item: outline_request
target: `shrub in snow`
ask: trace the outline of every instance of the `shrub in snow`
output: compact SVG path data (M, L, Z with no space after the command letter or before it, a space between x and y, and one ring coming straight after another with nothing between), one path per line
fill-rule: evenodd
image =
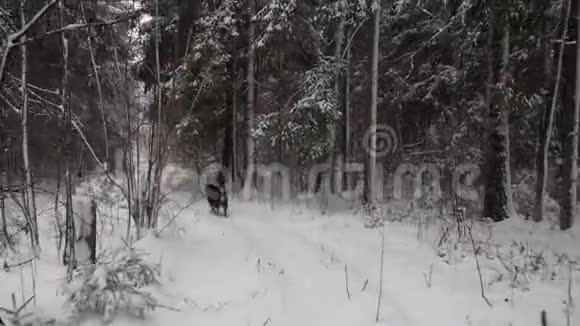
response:
M411 201L405 200L400 200L392 199L386 204L385 211L386 211L385 218L388 222L393 222L412 221L413 217L413 212L414 208L412 206Z
M127 253L118 255L109 262L79 267L76 272L73 280L67 289L67 303L71 305L72 311L71 319L79 319L86 315L95 313L104 317L105 322L109 323L118 313L126 313L135 317L144 318L146 312L153 311L156 306L156 299L149 293L144 290L145 287L158 284L159 268L143 261L143 255L131 250Z
M377 205L365 205L364 209L365 213L365 222L364 226L367 228L374 228L383 226L384 222L382 211L381 207Z
M26 221L22 215L20 208L10 200L6 200L5 203L4 214L4 218L0 220L0 257L7 257L4 255L11 255L16 253L14 250L20 251L20 243L26 243L27 233ZM6 249L13 249L7 252ZM6 225L3 224L5 219Z
M515 178L522 180L513 185L512 187L514 206L517 213L527 218L531 218L533 216L535 207L536 195L535 190L536 184L535 171L522 171L517 174ZM545 202L545 218L552 223L557 223L560 208L557 202L546 193Z
M559 254L555 252L543 251L536 249L529 245L521 242L513 241L510 245L497 250L497 258L503 268L503 272L498 272L496 281L507 279L512 287L528 290L530 282L534 279L539 279L543 281L552 280L565 280L569 277L567 273L569 264L572 260L565 254Z
M440 232L434 244L437 252L444 262L448 264L454 264L461 263L466 257L476 255L482 255L489 259L493 259L495 254L491 249L491 238L493 234L493 228L494 224L490 222L475 221L470 219L459 219L453 215L451 216L445 216L439 219ZM474 252L472 240L475 244L477 252Z
M513 186L513 196L514 206L517 213L528 218L532 216L534 212L535 198L535 191L533 187L528 184L524 183L520 183L520 184Z
M81 192L86 195L96 200L98 203L106 205L119 205L125 202L124 196L121 190L105 175L94 175L86 180L81 184L77 187L77 192Z
M0 325L15 326L52 326L57 325L56 319L52 317L45 311L44 311L38 307L28 307L29 303L26 307L22 307L22 309L16 313L7 309L0 309Z

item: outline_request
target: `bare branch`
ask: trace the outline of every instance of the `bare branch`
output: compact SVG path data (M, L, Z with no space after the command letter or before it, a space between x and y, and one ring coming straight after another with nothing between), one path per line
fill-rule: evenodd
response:
M6 98L0 92L0 99L2 99L8 106L9 107L16 113L20 115L21 114L21 110L19 109Z
M34 85L34 84L29 83L28 82L27 87L32 88L36 90L48 93L54 95L60 95L58 89L54 90L51 90ZM14 82L21 83L21 80L18 78L9 73L6 75L11 78Z
M36 41L53 35L76 30L93 27L100 26L108 26L113 25L124 22L134 19L138 17L137 13L131 15L120 18L110 21L105 21L93 23L77 23L69 24L63 27L50 31L49 31L42 35L34 38L30 38L25 41L21 41L13 44L13 46L16 46Z
M3 79L3 72L4 72L8 56L12 48L18 45L14 42L22 37L31 27L34 23L38 21L50 8L58 2L58 0L52 0L49 2L35 14L33 18L27 23L18 31L8 36L6 48L3 52L2 60L0 64L0 84Z
M105 146L105 160L108 164L109 158L109 150L108 133L106 120L105 109L103 94L101 86L101 82L99 77L99 73L92 42L92 32L89 27L89 34L87 37L88 44L91 61L95 77L99 99L99 104L101 112L102 123L103 127L103 131ZM86 16L85 12L84 7L81 2L81 8L84 16ZM108 165L107 166L108 171Z
M52 0L49 2L35 14L35 16L23 26L20 30L13 34L8 37L8 39L13 41L18 39L24 35L32 26L35 23L54 5L59 1L57 0ZM13 47L16 44L12 44Z

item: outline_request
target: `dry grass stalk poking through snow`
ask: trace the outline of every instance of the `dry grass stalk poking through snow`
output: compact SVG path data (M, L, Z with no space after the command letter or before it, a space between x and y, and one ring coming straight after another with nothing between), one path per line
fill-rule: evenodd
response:
M56 321L54 319L45 317L36 310L26 311L27 308L30 308L30 304L33 300L33 297L31 297L19 306L17 305L16 301L16 297L14 293L12 295L12 309L0 307L0 325L5 325L12 326L10 325L27 326L34 326L55 325Z

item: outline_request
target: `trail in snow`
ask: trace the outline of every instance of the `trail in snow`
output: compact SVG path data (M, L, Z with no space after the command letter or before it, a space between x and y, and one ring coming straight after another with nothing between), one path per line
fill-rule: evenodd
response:
M294 233L285 231L273 221L253 217L252 212L242 210L233 217L226 219L203 213L198 222L191 226L195 233L186 235L185 243L175 242L171 245L164 246L165 239L155 243L141 244L149 248L160 247L159 255L173 256L172 261L164 260L164 268L171 276L179 290L173 293L196 302L193 306L193 310L180 317L184 325L190 322L203 320L203 325L224 325L233 322L260 326L267 320L275 325L374 325L377 294L369 286L364 292L360 292L365 280L350 275L351 300L347 299L344 269L344 265L324 251L322 247L305 241ZM390 309L388 300L384 300L383 313L386 321L403 326L413 326L405 312ZM217 307L217 312L203 312L204 307ZM167 313L164 317L158 316L160 322L174 313Z
M303 234L294 231L289 227L284 227L283 221L277 221L275 216L252 217L247 215L243 215L232 221L231 225L237 232L250 238L256 251L279 266L285 266L287 278L296 286L290 287L295 300L290 307L297 309L302 305L313 308L313 314L301 316L301 322L317 324L326 323L333 325L362 325L369 323L374 324L376 305L378 298L378 287L365 285L369 275L378 279L379 263L380 257L376 254L374 269L365 271L367 278L361 277L363 274L357 271L358 266L351 264L336 254L328 251L322 242L313 241ZM384 289L381 316L381 321L396 325L417 325L412 320L408 312L399 305L393 295ZM345 264L350 265L349 288L352 295L349 301L346 291L346 277L344 269ZM300 313L300 309L290 313ZM376 284L374 280L368 284Z
M265 205L233 203L231 218L218 217L208 213L204 204L183 216L181 228L185 233L180 240L169 240L170 236L141 244L150 251L155 247L164 253L164 271L172 273L173 285L168 286L169 292L173 289L172 297L184 297L190 300L188 305L181 304L184 313L160 312L151 323L164 326L170 320L175 326L198 322L204 325L262 325L266 322L270 325L374 325L379 284L380 230L369 230L351 216L310 216L285 207L274 210ZM405 326L450 325L520 325L537 323L540 309L547 309L544 293L531 294L511 292L512 300L517 300L517 306L505 299L509 292L503 287L487 289L487 296L495 303L493 308L488 307L479 295L479 281L473 263L469 260L457 266L446 265L437 258L429 245L420 246L411 227L387 225L386 230L384 282L380 324ZM434 268L432 288L428 288L424 278L431 264ZM351 299L347 299L344 268L347 264ZM360 289L368 282L364 291Z
M232 201L232 216L225 218L210 214L206 202L201 202L184 211L176 221L157 238L150 235L135 244L150 254L148 259L162 266L162 286L157 293L161 304L179 309L180 313L160 308L146 321L117 318L111 326L147 325L152 326L218 325L271 326L327 326L375 325L375 314L379 288L380 230L364 229L362 221L349 214L322 216L317 212L292 206L271 207L267 205ZM383 295L379 325L424 326L440 325L451 326L539 325L539 311L546 309L551 325L565 326L561 305L566 293L566 285L561 282L533 284L530 291L512 290L506 287L506 282L489 285L492 264L481 257L486 285L486 294L494 304L492 309L480 298L479 282L473 259L468 257L465 261L456 265L447 265L436 256L430 244L438 239L426 239L424 244L417 242L415 226L388 223L385 229L385 259ZM64 272L49 235L52 229L48 223L43 226L43 257L38 265L39 273L37 294L39 305L56 312L63 300L59 290ZM10 306L8 293L20 294L18 271L0 274L0 306ZM114 235L101 233L101 243L109 250L121 242ZM425 281L429 266L433 266L432 286L428 287ZM346 294L345 264L348 268L350 301ZM580 324L580 313L572 318L572 324ZM92 319L82 326L102 325ZM30 284L25 284L25 298L30 295ZM574 288L575 301L580 301L580 292ZM512 239L520 231L507 233ZM24 276L29 273L24 266ZM558 239L564 238L557 232Z

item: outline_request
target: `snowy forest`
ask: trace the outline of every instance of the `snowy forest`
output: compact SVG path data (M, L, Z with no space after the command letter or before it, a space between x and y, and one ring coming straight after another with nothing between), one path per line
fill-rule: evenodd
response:
M467 326L580 325L574 302L580 302L580 234L578 200L580 113L580 0L4 0L0 0L0 265L0 325L23 326L58 325L328 325Z

